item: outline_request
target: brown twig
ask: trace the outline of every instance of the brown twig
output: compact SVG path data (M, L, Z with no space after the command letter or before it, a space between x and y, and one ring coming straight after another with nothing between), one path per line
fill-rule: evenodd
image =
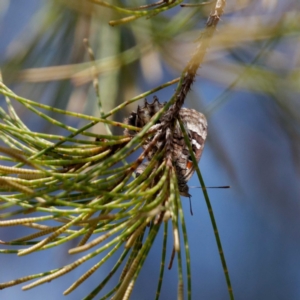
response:
M164 126L165 128L170 127L170 125L178 116L180 110L184 103L186 97L195 79L197 71L203 61L211 40L221 16L223 13L226 2L225 0L218 0L215 5L212 9L209 17L207 21L205 29L201 35L200 42L198 45L194 54L183 71L181 77L179 84L175 93L175 102L170 108L163 118Z

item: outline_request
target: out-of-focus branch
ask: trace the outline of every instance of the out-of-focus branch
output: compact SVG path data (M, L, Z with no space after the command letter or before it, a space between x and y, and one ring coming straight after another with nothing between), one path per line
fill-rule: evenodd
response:
M204 59L205 54L210 44L211 39L214 33L221 16L223 13L226 2L225 0L218 0L213 8L207 21L205 30L201 35L200 42L197 47L196 51L182 73L181 78L173 99L174 103L170 108L163 118L165 128L178 117L179 112L192 85L195 79L196 73L199 67L202 63Z

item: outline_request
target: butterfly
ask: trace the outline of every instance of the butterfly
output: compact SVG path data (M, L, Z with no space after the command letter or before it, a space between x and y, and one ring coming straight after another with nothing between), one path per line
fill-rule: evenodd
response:
M177 121L172 134L172 147L171 152L173 164L175 168L179 191L182 196L190 197L189 190L187 183L192 176L195 170L188 147L185 142L183 134ZM196 158L197 162L199 162L204 146L207 135L207 120L203 114L193 109L181 108L179 112L179 116L183 123L192 147L193 152ZM154 96L154 100L151 104L146 99L143 107L138 106L137 111L132 112L129 118L125 119L125 123L140 128L146 125L151 119L166 103L160 103L157 97ZM137 175L141 174L151 160L155 153L167 141L160 139L150 152L147 155L148 162L141 165L137 170ZM130 136L135 134L135 132L127 129L124 132L125 135ZM151 141L151 137L142 145L145 150ZM156 124L160 124L161 120L158 120Z

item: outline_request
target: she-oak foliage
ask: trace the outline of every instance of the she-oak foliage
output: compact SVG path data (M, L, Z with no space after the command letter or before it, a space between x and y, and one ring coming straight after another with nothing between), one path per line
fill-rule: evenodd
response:
M67 289L64 294L69 294L90 276L118 250L123 249L114 266L104 279L85 299L94 299L110 279L115 282L115 287L100 299L129 299L136 280L161 226L164 230L160 275L156 293L153 297L159 298L164 272L168 226L172 226L173 238L173 257L177 254L178 286L178 299L183 299L185 289L188 299L192 299L190 258L185 223L181 203L176 170L174 163L172 137L175 124L180 127L203 190L214 230L228 288L230 299L234 298L218 232L209 200L188 135L180 119L180 111L206 53L225 5L225 0L219 0L211 4L212 9L204 30L199 40L194 54L178 79L160 86L156 91L178 82L175 92L167 103L142 128L106 119L127 105L144 97L144 94L122 104L98 118L59 109L32 101L18 96L1 81L0 92L6 100L7 112L0 108L1 120L1 139L6 146L0 146L1 159L0 172L0 208L2 212L0 216L0 226L24 226L33 230L32 234L10 241L0 241L2 245L10 248L1 250L1 253L16 253L21 256L58 246L75 238L79 239L79 243L69 250L69 254L82 253L81 257L68 265L43 273L31 275L0 284L0 289L27 282L33 281L22 288L26 290L64 275L100 253L107 251L105 256ZM154 18L158 14L180 4L181 1L160 2L155 5L131 9L112 5L100 0L91 0L96 4L108 7L130 16L116 21L111 21L110 25L122 25L142 17ZM12 104L15 100L38 116L70 133L65 136L45 134L31 131L18 116ZM100 135L92 133L88 130L99 122L111 126L121 127L126 132L134 132L134 135ZM87 121L86 125L79 129L64 124L49 116L50 111ZM153 152L150 160L139 176L135 176L137 169L141 166L149 151ZM135 161L125 161L131 154L142 148L142 152ZM163 146L152 151L157 139L164 140ZM114 274L122 268L120 279L113 278ZM182 265L185 261L187 273L184 277ZM179 240L182 231L183 241Z

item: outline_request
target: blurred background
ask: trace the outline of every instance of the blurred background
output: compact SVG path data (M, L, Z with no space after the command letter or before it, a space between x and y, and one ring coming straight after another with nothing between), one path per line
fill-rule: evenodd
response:
M229 0L201 69L186 102L186 106L204 112L208 118L209 134L200 165L206 186L231 185L229 190L216 189L209 192L221 238L236 299L300 299L300 158L300 70L300 27L299 23L300 3L296 0ZM127 24L111 27L107 22L127 16L82 0L35 0L19 1L1 0L0 5L0 65L4 82L20 96L61 108L92 115L100 116L98 104L92 84L91 65L82 41L87 37L95 53L95 63L100 85L100 95L104 112L108 111L117 105L179 76L194 50L210 10L209 5L192 8L174 8L148 19L142 18ZM200 189L191 188L194 215L190 217L188 199L182 198L186 218L191 255L193 299L229 299L226 284L208 212ZM82 299L106 276L114 262L106 264L69 296L63 297L62 292L93 264L95 260L63 277L23 293L20 285L0 291L0 299ZM46 271L74 261L76 257L67 255L68 246L63 246L25 256L0 255L0 283L27 275ZM157 246L152 249L132 295L132 299L153 299L157 283L161 253L161 239L157 239ZM161 299L176 299L177 268L176 263L171 271L166 270ZM17 106L20 117L34 131L55 133L56 128L52 128L31 117L26 108ZM163 101L169 101L176 86L174 85L154 93ZM20 232L13 233L0 227L0 240L10 240L12 235L21 236ZM135 7L146 3L140 1L114 1L118 5ZM120 121L136 107L135 103L113 118ZM189 186L200 186L195 175L189 182ZM171 254L173 238L169 238L167 262ZM99 126L93 130L100 133L105 130Z

